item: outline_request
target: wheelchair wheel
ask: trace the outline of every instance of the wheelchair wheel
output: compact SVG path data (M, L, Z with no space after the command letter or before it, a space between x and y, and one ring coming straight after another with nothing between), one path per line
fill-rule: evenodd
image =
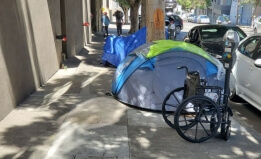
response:
M223 136L223 138L226 142L230 137L231 127L231 121L229 120L227 125L226 128L225 132Z
M226 142L228 139L229 139L231 130L231 124L230 115L228 111L225 111L227 112L223 113L221 120L221 135Z
M189 97L182 102L177 109L175 114L174 121L175 128L179 135L184 139L190 142L195 143L199 143L207 140L214 136L215 136L219 127L221 123L221 114L219 109L215 102L211 99L205 96L201 95L197 95Z
M165 98L162 105L162 112L163 118L168 125L173 128L175 128L174 123L174 115L177 108L179 106L183 99L184 89L184 87L179 87L179 88L172 90Z

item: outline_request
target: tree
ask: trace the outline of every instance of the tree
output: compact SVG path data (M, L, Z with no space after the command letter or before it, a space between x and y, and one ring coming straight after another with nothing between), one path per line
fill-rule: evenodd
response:
M182 7L182 9L189 11L192 9L195 9L197 7L202 9L206 9L207 7L211 6L211 0L177 0L178 4L180 4Z
M129 34L131 34L137 31L138 29L138 11L140 4L141 0L113 0L117 2L118 2L122 9L123 9L125 16L125 20L128 20L128 15L127 13L130 7L130 16L131 14L130 19L131 23L129 24L131 24L129 32Z
M182 9L188 11L190 11L192 8L193 7L192 4L193 3L192 0L177 0L177 3L182 6Z
M206 8L211 6L211 0L195 0L195 2L193 2L197 5L196 6L202 9L206 9Z
M165 35L165 1L163 0L146 0L146 24L147 30L146 35L146 40L147 42L151 42L157 40L161 40L166 38Z
M137 31L138 29L138 12L141 1L142 0L125 0L129 3L130 7L130 16L131 14L130 18L131 24L129 32L129 34L131 34Z
M119 5L122 9L124 13L125 21L125 23L129 24L128 23L128 11L130 7L129 2L128 4L127 0L115 0L113 1L118 2Z
M141 0L141 17L139 17L140 23L140 28L142 28L146 26L146 7L147 1L145 0Z

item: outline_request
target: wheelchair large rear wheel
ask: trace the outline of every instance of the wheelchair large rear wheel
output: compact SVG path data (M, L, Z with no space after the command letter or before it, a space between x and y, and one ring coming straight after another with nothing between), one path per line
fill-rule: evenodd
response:
M219 109L215 102L211 99L205 96L201 95L197 95L189 97L182 102L177 109L175 114L174 121L175 128L179 135L184 139L190 142L194 143L198 143L203 142L209 139L215 135L221 123L221 114Z
M175 128L174 123L174 118L175 112L178 106L179 106L183 99L184 89L184 87L179 87L179 88L172 90L165 98L162 105L162 112L163 118L168 125L173 128Z

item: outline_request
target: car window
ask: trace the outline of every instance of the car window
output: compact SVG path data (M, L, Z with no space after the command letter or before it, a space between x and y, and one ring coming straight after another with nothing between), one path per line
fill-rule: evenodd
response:
M228 21L229 19L229 17L225 17L227 16L223 17L224 19L224 20Z
M222 39L224 34L225 34L225 30L224 32L223 29L211 28L203 28L200 30L201 40L205 41L203 40L207 41L206 40L215 38L216 39Z
M259 44L258 44L255 52L252 58L254 60L258 59L256 58L261 58L261 47L260 42L259 40Z
M238 33L240 40L240 41L244 39L246 36L246 34L241 30L237 28L231 28Z
M238 51L239 49L239 52L251 58L256 58L252 55L254 55L255 49L260 39L260 37L252 37L250 38L242 44L240 45Z

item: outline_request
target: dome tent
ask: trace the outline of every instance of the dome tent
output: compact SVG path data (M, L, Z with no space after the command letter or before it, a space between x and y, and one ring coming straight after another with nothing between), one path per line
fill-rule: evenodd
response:
M186 74L185 70L178 70L177 67L182 66L187 66L190 71L198 71L201 77L207 81L207 85L217 85L223 87L225 79L216 77L221 77L219 72L224 72L222 65L218 60L208 54L200 48L194 45L188 43L168 40L160 40L151 43L147 43L139 47L130 53L119 65L116 70L114 78L112 82L112 86L111 90L116 99L128 104L139 107L154 110L161 110L162 103L166 95L172 90L179 87L183 87Z

